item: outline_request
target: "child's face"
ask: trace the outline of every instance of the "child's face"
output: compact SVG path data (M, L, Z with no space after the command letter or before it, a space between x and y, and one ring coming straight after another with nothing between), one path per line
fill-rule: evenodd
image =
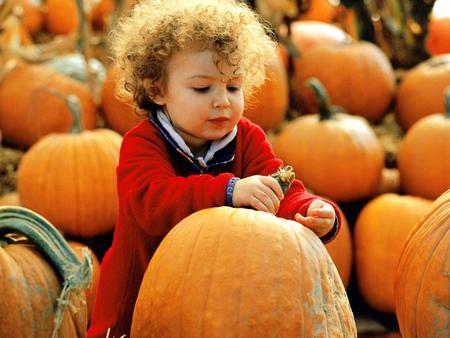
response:
M242 87L242 77L235 71L235 67L219 62L219 69L217 65L218 57L213 51L205 51L184 51L175 53L171 58L168 65L166 86L161 89L162 94L154 100L157 104L163 105L176 130L193 151L197 150L209 141L220 139L230 132L242 116L244 103Z

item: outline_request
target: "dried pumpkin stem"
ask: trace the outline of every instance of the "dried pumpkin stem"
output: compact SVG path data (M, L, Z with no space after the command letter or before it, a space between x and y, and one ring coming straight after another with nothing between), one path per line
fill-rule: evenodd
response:
M40 251L48 257L51 263L61 276L63 280L63 285L61 293L57 300L52 337L57 337L59 328L61 324L64 312L68 306L73 306L70 302L70 297L73 292L79 293L83 290L89 287L92 277L92 257L87 248L82 248L83 262L80 261L75 253L56 228L44 218L31 210L22 207L14 206L4 206L0 208L0 238L5 238L10 232L23 234L37 246Z
M284 194L285 194L291 185L295 178L295 173L292 166L288 165L287 166L281 167L278 168L277 172L272 174L271 176L277 179L282 189Z

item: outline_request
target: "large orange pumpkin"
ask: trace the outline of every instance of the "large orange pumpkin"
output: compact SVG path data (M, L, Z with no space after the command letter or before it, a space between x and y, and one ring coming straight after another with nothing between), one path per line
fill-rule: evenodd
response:
M56 72L45 66L20 64L13 68L0 83L0 128L3 134L3 139L17 147L28 148L40 138L52 132L63 132L69 130L72 123L72 116L69 110L61 99L51 93L52 89L64 94L76 95L80 101L82 112L82 124L85 129L91 129L95 127L96 119L96 107L93 97L88 90L87 86L77 81Z
M434 55L450 53L450 17L438 17L431 15L428 22L427 35L425 41L425 47L428 52L432 55Z
M403 337L450 337L450 331L449 323L450 319L450 230L450 190L448 190L435 200L427 212L416 225L409 235L400 258L396 274L395 294L396 314Z
M25 208L2 206L0 210L0 289L2 293L0 300L0 315L1 319L0 332L0 337L32 337L37 338L60 337L86 337L87 321L85 297L83 290L88 286L92 273L91 257L84 251L82 264L70 247L55 228L43 218L37 214Z
M366 303L376 310L388 313L395 313L395 303L394 288L396 268L404 245L410 231L431 205L432 201L418 197L388 193L378 196L365 205L358 216L355 224L354 231L355 264L358 289Z
M269 213L240 208L220 207L201 210L184 219L164 238L152 259L142 281L133 315L131 337L248 337L296 337L300 335L307 337L356 337L354 318L343 286L334 264L317 236L311 231L295 222L279 218Z
M297 175L304 183L308 187L318 194L326 196L338 202L346 202L366 198L375 194L378 188L384 163L384 153L380 142L367 122L364 118L343 113L333 113L333 107L329 106L325 90L316 79L309 82L319 96L320 104L320 114L307 115L301 116L289 122L277 135L274 140L274 151L283 161L293 166Z
M77 6L76 1L70 0L46 0L46 20L45 22L47 30L51 33L55 35L63 35L71 33L75 31L78 27L79 23L79 19Z
M108 232L114 228L117 208L116 177L116 169L122 137L117 133L109 129L80 130L80 125L75 123L71 133L55 133L47 135L30 148L23 157L19 166L17 176L17 183L20 200L23 206L32 209L45 217L65 233L77 236L88 237ZM67 100L73 100L71 108L74 116L78 116L77 112L79 107L76 103L76 97L68 95ZM78 122L78 117L73 119Z
M396 112L397 120L404 130L408 129L417 121L422 117L440 112L445 111L445 106L443 98L445 88L450 86L450 54L435 56L418 64L407 72L402 79L399 86L396 103Z
M118 73L116 67L112 67L108 69L105 80L103 83L101 91L101 105L104 118L107 125L114 130L123 135L130 129L138 124L146 116L139 116L135 113L135 109L131 101L126 101L118 97L116 91Z
M245 116L265 130L269 130L279 124L283 119L288 108L289 95L288 88L288 77L286 69L279 54L276 54L274 58L267 64L266 69L267 74L266 79L262 86L257 89L253 96L246 100L244 115Z
M400 145L398 157L398 164L400 175L401 186L406 193L420 196L431 199L435 199L450 187L450 85L446 94L447 106L447 110L445 114L434 114L422 118L413 125L408 131L402 140Z
M318 113L315 96L305 83L308 78L315 77L319 79L327 89L332 103L344 107L349 114L362 116L371 121L379 121L386 113L394 97L396 84L392 65L382 50L372 42L359 42L336 44L323 44L307 50L303 52L300 58L294 59L294 94L299 110L304 113Z

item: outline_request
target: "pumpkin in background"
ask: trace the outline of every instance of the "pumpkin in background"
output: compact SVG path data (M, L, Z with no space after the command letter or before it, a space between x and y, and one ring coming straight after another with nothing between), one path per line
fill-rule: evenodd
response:
M410 233L401 255L396 274L395 295L397 320L403 337L450 337L450 331L449 325L450 319L450 258L449 254L450 242L450 190L448 190L435 200L427 212L421 219Z
M297 48L300 54L313 47L324 44L330 45L348 42L353 39L344 31L340 28L334 25L318 21L310 20L295 20L290 25L290 38L295 47Z
M401 81L398 90L396 105L396 116L399 123L405 131L408 129L417 121L422 117L440 112L445 111L445 106L443 98L445 88L450 86L450 54L435 56L420 63L405 73Z
M92 23L93 28L97 30L104 30L110 17L113 13L115 9L115 5L113 0L99 0L94 3L90 15L90 19Z
M435 199L438 197L450 187L450 85L445 94L447 108L445 114L434 114L422 118L413 125L408 131L402 140L400 145L398 157L398 164L401 184L404 191L409 194L420 196L431 199Z
M439 16L437 11L436 14L431 14L428 21L427 34L425 41L425 48L429 54L434 55L450 53L450 16ZM445 1L440 1L443 3Z
M396 268L404 245L409 233L420 218L431 206L432 201L418 197L388 193L378 196L367 203L358 215L354 229L355 267L358 288L365 302L375 309L387 313L395 313L395 301L394 288Z
M163 240L153 257L144 276L139 292L132 320L131 337L248 337L295 337L302 331L306 337L328 336L333 337L357 337L353 315L341 280L335 266L318 237L310 230L293 221L279 218L269 213L241 208L219 207L199 211L189 216L176 225Z
M269 130L276 126L283 120L288 107L289 100L288 77L287 71L278 53L266 66L266 79L262 86L256 89L252 96L246 100L244 112L243 114L252 121L260 126L264 130Z
M350 229L347 221L344 214L342 212L342 222L341 227L337 236L332 241L325 244L325 247L333 261L338 271L344 286L346 289L348 287L350 279L353 263L353 244Z
M275 154L285 162L293 166L300 180L309 188L317 194L328 197L337 202L346 202L366 198L373 195L378 188L384 163L384 154L382 146L372 129L364 118L343 113L334 113L335 109L328 104L328 98L325 90L317 79L307 81L319 97L320 113L301 116L287 123L284 127L276 136L273 143Z
M338 14L339 10L339 6L340 0L310 0L310 5L308 9L305 13L300 16L300 20L315 20L323 22L329 23L333 22Z
M92 262L88 252L83 251L83 263L81 263L66 241L52 225L39 215L25 208L2 206L0 210L0 276L0 288L2 292L0 299L0 315L1 319L0 332L0 337L30 337L37 338L60 337L85 337L87 328L87 317L84 290L89 283L92 276Z
M43 26L45 18L44 6L41 0L15 0L16 6L20 6L23 12L21 18L22 23L29 33L33 35L40 31Z
M2 195L0 197L0 206L7 206L5 205L14 206L21 206L21 205L18 193L17 191L13 191Z
M70 0L45 0L46 8L46 19L45 23L48 31L49 32L54 35L65 35L73 32L78 29L79 21L78 11L76 1Z
M91 285L85 290L86 294L87 310L88 321L90 321L92 313L99 282L100 270L100 263L98 259L91 249L82 243L75 241L68 241L68 243L74 251L80 260L83 260L84 251L87 250L92 258L92 271L93 269Z
M122 138L119 134L109 129L81 130L79 120L79 111L80 107L75 96L68 96L64 98L74 115L74 124L70 133L55 133L47 135L31 147L23 157L19 166L17 176L18 191L22 205L37 212L46 218L65 233L76 236L87 237L93 236L108 232L114 228L117 208L116 175L116 168L119 156L119 150Z
M47 67L40 65L17 64L13 69L9 71L0 83L0 128L3 134L3 139L16 147L27 148L43 136L53 132L64 132L71 128L72 116L69 110L61 99L50 93L51 89L66 94L76 95L80 101L82 113L82 123L84 128L91 129L95 127L96 119L96 104L86 85L56 72Z
M133 103L117 96L116 91L117 81L118 75L116 67L112 67L107 70L106 78L101 89L101 105L104 119L107 125L114 130L123 135L130 129L135 126L147 116L137 116Z
M344 107L349 114L362 116L371 121L379 121L386 113L394 97L396 85L392 66L388 58L379 47L371 42L357 42L315 46L303 52L300 58L294 59L294 94L298 108L301 112L306 114L318 112L315 96L310 88L305 83L308 78L315 77L319 79L327 89L332 103Z

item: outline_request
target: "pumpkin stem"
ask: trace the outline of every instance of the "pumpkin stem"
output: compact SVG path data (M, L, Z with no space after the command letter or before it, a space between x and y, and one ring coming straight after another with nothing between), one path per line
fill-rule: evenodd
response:
M71 128L68 133L75 133L73 134L80 133L83 129L82 124L81 111L81 107L80 102L78 97L74 95L67 95L60 92L53 88L46 88L47 91L52 94L63 99L71 114L73 120Z
M445 103L446 107L445 116L448 118L450 118L450 86L447 86L444 92L445 98Z
M30 240L47 256L54 267L62 277L63 281L63 286L60 295L57 300L52 338L56 337L63 318L64 312L69 305L72 306L70 302L70 297L73 292L79 293L83 290L89 287L92 277L92 257L87 248L82 248L83 258L83 262L80 261L75 253L56 228L44 218L31 210L22 207L14 206L2 206L0 209L0 238L7 244L8 233L19 233L24 235Z
M283 167L279 167L276 173L271 174L272 177L276 178L281 187L284 194L285 194L287 190L288 190L295 178L295 173L292 166L288 165Z
M335 107L329 105L329 101L328 94L325 88L320 81L320 80L314 77L312 77L307 80L307 85L312 88L315 93L316 97L318 101L320 117L320 121L327 120L335 119Z

